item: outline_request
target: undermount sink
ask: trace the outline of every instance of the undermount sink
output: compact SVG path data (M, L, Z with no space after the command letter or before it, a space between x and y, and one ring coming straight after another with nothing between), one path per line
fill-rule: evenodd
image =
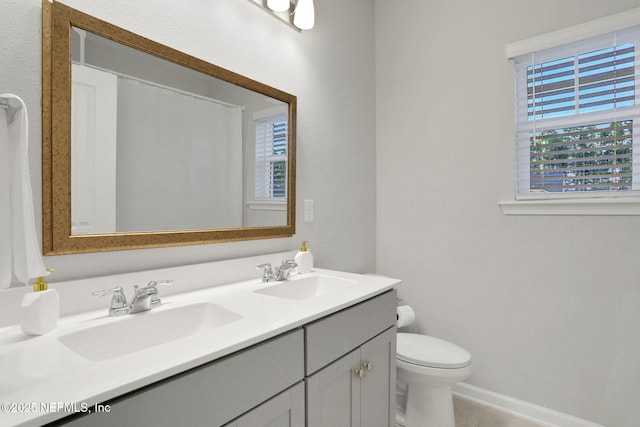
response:
M273 285L268 285L254 292L270 296L292 300L300 301L314 298L331 293L344 291L345 287L358 283L356 281L330 276L317 275L315 276L303 277L297 276L287 281L279 282Z
M158 309L136 314L113 318L113 322L91 327L59 337L58 340L64 345L78 354L90 360L97 361L110 359L146 349L190 336L204 330L211 329L239 320L242 316L215 304L204 302L164 309Z

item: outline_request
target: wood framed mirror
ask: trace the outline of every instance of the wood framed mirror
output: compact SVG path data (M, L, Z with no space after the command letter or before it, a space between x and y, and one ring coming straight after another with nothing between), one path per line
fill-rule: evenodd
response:
M295 207L296 97L287 93L153 41L51 0L43 0L43 249L45 255L66 254L287 237L295 234Z

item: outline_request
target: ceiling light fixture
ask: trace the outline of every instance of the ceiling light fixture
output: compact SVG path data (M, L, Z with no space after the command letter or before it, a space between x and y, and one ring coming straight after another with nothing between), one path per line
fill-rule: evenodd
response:
M314 28L315 18L314 5L313 0L298 0L294 13L293 21L294 25L302 30L306 30Z
M281 12L288 11L290 7L290 3L289 0L267 0L267 7L273 11L277 12Z
M268 12L273 16L276 17L291 27L298 31L312 29L315 23L315 17L314 4L313 0L248 0Z

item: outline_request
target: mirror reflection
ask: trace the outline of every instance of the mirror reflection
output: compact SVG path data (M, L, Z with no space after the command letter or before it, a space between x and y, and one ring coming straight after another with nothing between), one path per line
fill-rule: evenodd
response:
M295 231L295 159L296 97L292 95L155 42L54 1L43 1L43 243L45 255L183 245L292 236Z
M286 225L287 107L285 103L107 39L73 26L72 35L71 157L72 233L77 234L249 227L269 225Z

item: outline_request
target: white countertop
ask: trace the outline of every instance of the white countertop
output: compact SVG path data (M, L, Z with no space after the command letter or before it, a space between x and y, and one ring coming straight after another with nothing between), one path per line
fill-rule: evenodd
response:
M388 278L316 269L311 274L292 277L291 282L314 275L331 276L351 280L351 284L338 292L332 292L302 301L295 301L261 294L252 291L284 282L263 283L259 278L180 294L162 297L162 305L148 312L116 317L108 317L109 298L104 298L104 309L82 313L61 318L56 329L46 335L34 337L25 336L18 325L0 328L0 426L38 426L64 417L144 386L227 355L315 320L393 288L400 280ZM189 336L121 356L99 361L88 360L61 343L59 337L94 326L120 321L131 316L140 316L185 305L209 301L241 316L238 320L212 329L205 329ZM145 330L131 329L130 334L144 334ZM100 336L90 337L100 341Z

